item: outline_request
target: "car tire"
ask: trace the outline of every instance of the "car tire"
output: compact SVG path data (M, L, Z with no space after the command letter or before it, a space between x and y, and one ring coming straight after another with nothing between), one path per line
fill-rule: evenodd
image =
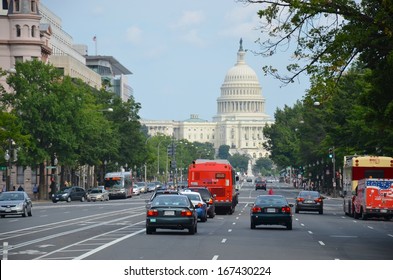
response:
M319 215L320 213L322 216L323 212L323 209L320 209L319 211Z
M27 207L24 207L22 217L27 217L28 215Z
M255 223L251 221L250 227L251 229L255 229L256 228Z
M51 202L56 203L58 202L54 200L54 201Z
M209 214L209 218L214 218L215 217L215 213L212 211L213 212Z
M288 230L292 230L292 222L288 222L286 225L286 229Z
M368 218L368 216L363 210L362 208L361 215L361 219L363 220L367 220Z
M297 208L295 208L295 213L299 213L299 209Z
M195 225L189 228L189 234L192 235L196 233L197 231L197 224L195 224Z
M71 202L71 197L68 197L67 200L68 203Z
M206 222L207 220L207 212L205 216L201 218L201 222Z
M5 218L5 215L1 215L0 217L3 218Z
M29 212L28 210L28 216L30 216L31 218L32 214L32 210L31 208Z
M80 200L82 202L86 201L85 200L85 197L83 195Z
M153 229L149 227L146 227L146 234L152 234L153 233Z

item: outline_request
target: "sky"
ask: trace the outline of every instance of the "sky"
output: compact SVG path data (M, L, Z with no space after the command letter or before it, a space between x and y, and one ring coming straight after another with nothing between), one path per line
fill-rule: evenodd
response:
M105 0L41 0L41 3L62 19L62 27L73 39L74 43L88 45L88 55L107 55L115 58L133 74L128 76L128 84L133 88L135 101L141 103L140 118L150 120L170 120L181 121L189 118L191 114L196 114L201 118L210 122L217 113L217 99L220 95L220 88L229 69L235 65L241 37L243 41L243 49L259 51L257 40L265 40L267 35L260 32L261 21L256 14L261 5L255 4L246 6L234 0L153 0L149 1L125 0L109 1ZM301 100L309 86L308 76L301 76L299 80L286 86L271 76L265 76L261 69L265 65L271 65L281 70L290 62L291 52L285 51L267 59L248 51L245 59L247 64L257 73L262 89L262 95L266 98L265 111L272 119L277 108L282 109L285 105L292 106L297 100ZM92 40L96 36L96 43Z

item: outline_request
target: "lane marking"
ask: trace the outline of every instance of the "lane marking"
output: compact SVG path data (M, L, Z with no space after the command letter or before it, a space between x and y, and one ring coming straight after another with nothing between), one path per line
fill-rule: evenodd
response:
M325 246L325 245L322 241L318 241L320 245Z
M213 260L217 260L219 256L220 255L213 255L215 256L211 259Z
M228 239L222 239L221 243L225 243L227 240Z
M371 226L368 226L368 228L373 229L375 229Z
M228 229L228 232L232 232L232 229Z
M313 234L313 232L312 231L308 231L309 234Z
M388 234L388 236L393 237L393 235L392 234Z

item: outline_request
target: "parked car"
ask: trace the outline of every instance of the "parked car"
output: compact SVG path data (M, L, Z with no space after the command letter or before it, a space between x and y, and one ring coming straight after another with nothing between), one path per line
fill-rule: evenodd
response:
M146 234L152 234L158 229L162 229L181 230L188 229L189 234L195 234L197 231L197 219L198 219L196 210L194 206L187 196L183 195L160 195L155 197L152 202L146 213Z
M26 192L22 191L10 191L6 192L0 192L0 217L3 218L7 215L22 215L22 217L32 216L32 202Z
M88 202L93 201L109 201L109 192L104 189L96 188L92 188L88 194L87 192L87 200Z
M286 226L287 230L292 230L292 215L291 208L294 205L289 203L283 195L258 195L256 199L252 206L250 213L250 225L251 229L255 229L259 225L281 225Z
M189 187L188 190L200 193L203 200L207 205L207 213L209 218L214 218L215 216L215 204L216 198L215 200L216 195L213 195L207 187Z
M317 211L320 213L318 214L323 214L323 201L324 197L317 191L312 191L302 190L304 191L300 191L296 198L295 209L295 213L299 213L299 211Z
M52 195L52 202L55 203L59 201L65 201L69 202L77 200L79 200L83 202L86 200L86 191L82 188L77 186L74 186L70 187L64 188Z
M261 189L266 191L267 187L267 181L263 179L256 179L255 182L255 190Z
M198 218L199 220L200 218L201 222L206 222L207 220L208 215L207 212L207 204L203 200L200 193L199 192L195 192L188 190L185 191L180 193L183 195L186 195L191 201L195 207L198 206L196 209Z

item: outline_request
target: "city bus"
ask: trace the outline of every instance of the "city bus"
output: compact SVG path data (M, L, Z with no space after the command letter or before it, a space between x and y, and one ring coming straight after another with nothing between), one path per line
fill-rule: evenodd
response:
M188 185L191 187L207 187L215 197L215 206L216 212L225 212L231 214L233 213L238 202L238 195L236 189L236 181L238 181L238 177L228 160L216 160L198 159L189 165L188 176Z
M123 198L125 199L129 197L132 197L133 191L133 182L131 174L131 172L113 172L105 174L104 182L104 186L105 188L109 193L109 195L110 199L115 198Z
M379 156L359 156L356 155L352 156L344 156L343 175L343 188L344 196L343 209L345 214L350 216L354 216L354 206L353 201L355 197L355 190L358 185L358 181L362 179L393 179L393 157Z

